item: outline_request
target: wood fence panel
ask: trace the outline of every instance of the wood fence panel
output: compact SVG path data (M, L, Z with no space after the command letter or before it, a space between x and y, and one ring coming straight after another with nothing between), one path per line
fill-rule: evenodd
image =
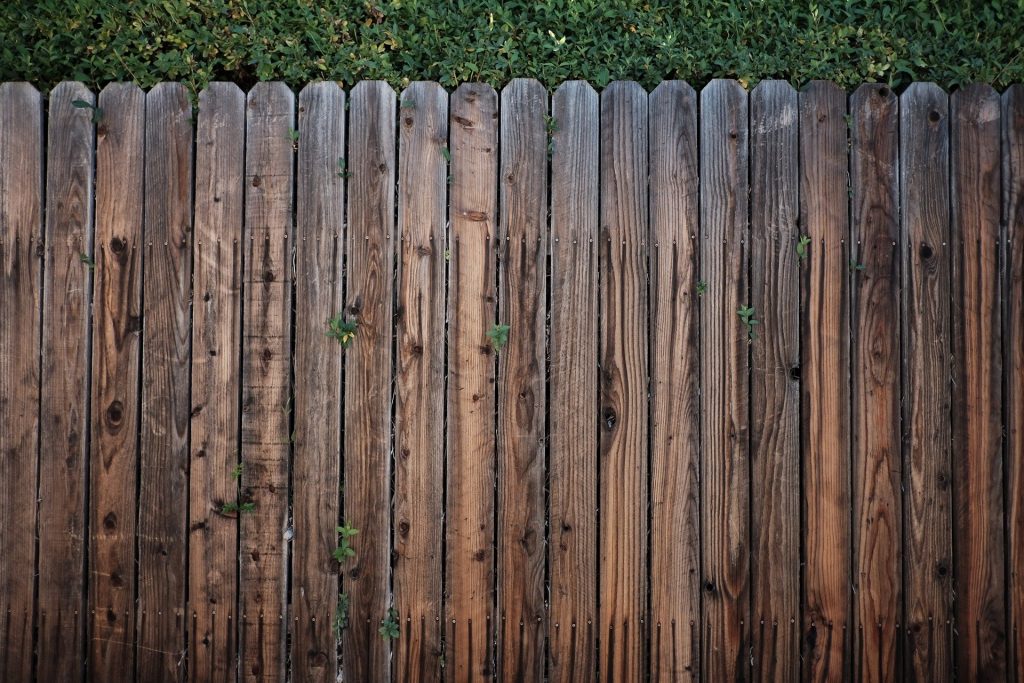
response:
M1004 572L1003 501L1001 310L1000 306L1001 222L1000 97L991 87L975 85L960 90L951 95L951 130L953 245L952 269L953 357L953 490L955 621L955 655L958 675L973 680L998 680L1006 677L1007 657Z
M805 563L802 638L802 678L811 681L843 681L849 677L851 555L849 289L848 137L846 93L830 82L816 81L808 85L799 95L801 227L810 240L802 268L801 367L802 391L803 502L805 525L803 559Z
M599 177L591 171L599 164L599 97L590 85L580 80L562 84L553 95L552 112L555 128L552 134L551 171L549 397L549 479L550 497L548 674L551 681L590 682L597 673L597 644L595 626L597 615L597 458L598 442L597 325L598 253L594 242L598 235Z
M196 136L195 187L195 242L193 256L192 387L189 538L189 673L195 680L234 681L237 673L237 621L236 607L238 559L238 515L226 513L225 506L238 500L241 359L237 351L241 346L245 101L245 94L233 83L213 83L200 93Z
M43 680L65 680L82 678L86 637L83 591L85 553L90 361L90 310L94 264L93 241L93 196L95 141L92 109L81 105L95 106L95 96L80 83L62 82L50 92L49 111L43 280L42 362L38 515L37 676Z
M345 586L350 602L350 624L343 634L343 653L359 653L344 660L345 675L353 680L387 680L390 676L389 641L377 632L392 605L390 591L391 541L391 490L392 326L395 243L395 93L386 83L365 81L351 91L350 118L348 226L345 315L358 323L358 331L345 359L344 498L344 516L359 532L353 543L357 553L347 567Z
M667 80L649 95L650 200L650 265L649 304L651 464L650 656L651 680L672 680L699 675L700 599L700 509L699 502L700 424L699 345L698 310L700 293L697 276L699 196L697 94L687 83Z
M498 138L498 100L494 89L482 84L463 84L452 94L450 102L450 144L451 172L449 205L448 328L448 456L446 530L446 676L457 681L493 677L494 550L495 418L494 356L486 334L496 322L496 269Z
M894 680L900 670L897 625L901 623L900 540L901 536L900 329L900 280L898 190L898 98L884 85L864 85L852 95L850 104L853 132L851 155L853 267L851 326L853 465L853 539L855 600L854 677L865 680Z
M761 82L750 94L751 183L750 304L760 322L755 328L752 348L750 448L751 466L751 636L753 640L754 676L760 680L794 680L799 677L798 630L800 595L800 523L794 523L800 516L800 384L799 271L808 245L801 242L797 223L799 216L798 143L798 93L787 82L774 80Z
M5 83L0 86L0 276L0 425L0 530L5 545L0 570L0 680L30 680L32 676L33 627L36 555L36 512L40 378L40 315L43 260L43 218L44 164L43 101L37 89L26 83Z
M339 614L339 573L344 568L332 555L339 542L336 529L340 513L342 380L342 345L327 334L328 321L343 313L343 266L345 182L342 166L345 156L345 93L333 81L308 85L300 92L298 103L298 176L295 244L294 449L292 480L292 511L294 535L291 568L291 675L295 681L335 681L337 677L337 639L345 617Z
M143 310L141 443L139 470L137 646L136 667L139 680L179 680L184 678L187 574L187 536L190 399L190 383L193 161L192 109L186 88L182 84L160 83L148 93L146 105L146 140Z
M97 102L103 114L97 133L93 314L90 485L89 609L90 613L89 677L96 680L115 680L133 671L135 634L137 475L141 389L140 380L143 275L142 271L144 191L146 94L134 84L121 83L105 86Z
M610 84L601 95L601 145L600 322L600 336L599 549L599 605L601 656L598 669L606 680L631 680L643 677L646 665L647 555L648 422L647 261L649 244L647 94L636 82L621 81Z
M949 156L948 97L938 86L921 83L910 86L900 97L900 161L903 318L904 432L904 507L905 673L911 679L924 681L947 680L953 676L950 634L952 593L951 572L952 547L950 481L950 359Z
M285 536L288 523L289 479L293 400L291 387L293 243L294 94L282 83L258 83L247 95L245 184L245 224L243 242L243 327L242 350L241 486L236 513L240 519L240 663L242 680L279 681L285 675L286 574L288 559Z
M441 630L443 577L443 525L437 522L443 508L446 316L447 164L443 151L448 145L448 93L436 83L419 82L410 84L401 95L398 188L398 233L400 237L397 283L395 386L395 491L393 528L396 556L394 567L394 601L403 625L395 651L396 680L439 681L442 676Z
M701 502L703 608L702 674L711 679L746 678L751 667L748 648L749 612L749 363L750 333L737 312L749 303L748 146L748 95L736 81L714 80L701 91L701 215L700 260L701 280L706 290L701 302L702 431Z

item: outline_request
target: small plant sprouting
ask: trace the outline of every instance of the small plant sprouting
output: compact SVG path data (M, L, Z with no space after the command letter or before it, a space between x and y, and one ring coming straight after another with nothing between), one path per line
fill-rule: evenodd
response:
M338 168L337 176L346 179L351 177L351 173L347 170L346 161L344 157L339 157L337 162Z
M337 526L336 531L339 537L338 542L338 546L332 552L332 557L340 564L344 563L348 558L355 556L355 551L351 546L349 542L350 538L358 534L359 530L352 527L350 523L346 521L343 526Z
M81 109L90 109L92 112L91 122L94 124L98 124L102 120L103 114L103 110L99 107L89 102L79 99L72 101L72 106Z
M495 351L498 352L507 344L510 327L511 326L499 323L492 326L486 333L486 335Z
M289 130L289 138L293 144L293 148L297 149L299 139L300 135L298 130L290 127Z
M558 122L553 116L545 115L546 132L548 139L548 155L553 154L554 148L554 141L553 136L558 130Z
M859 262L854 259L850 259L849 264L851 272L860 272L865 270L865 265Z
M761 322L754 317L756 313L754 307L750 306L741 306L738 310L738 314L741 320L748 330L748 338L752 340L756 339L756 333L754 327Z
M94 259L85 252L80 252L79 257L80 261L87 266L90 271L95 271L95 263Z
M707 291L707 284L705 280L699 280L696 285L696 292L698 296L703 296Z
M811 238L808 235L804 234L799 237L796 246L796 252L800 261L805 261L808 256L808 248L811 242Z
M345 320L342 314L340 313L328 320L328 327L327 336L335 339L341 344L343 348L348 348L355 338L359 323L355 320Z
M242 474L244 470L244 463L239 461L234 467L231 472L231 476L233 480L238 481L241 479Z
M451 163L451 152L448 146L442 146L441 149L442 156L445 158L446 162Z
M348 626L349 598L348 593L339 593L335 614L333 621L333 629L335 637L340 638L341 631Z
M221 508L221 514L226 515L254 512L256 508L256 504L250 501L246 502L229 501L224 503Z
M399 636L399 624L398 619L399 615L397 610L393 607L388 609L386 616L381 622L378 632L383 638L390 640L396 640Z
M847 128L852 129L853 125L853 120L852 115L847 113L843 115L844 120L847 126Z

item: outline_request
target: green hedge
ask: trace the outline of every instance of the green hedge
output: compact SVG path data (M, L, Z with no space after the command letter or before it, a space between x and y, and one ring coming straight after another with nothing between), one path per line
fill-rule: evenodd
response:
M62 79L78 79L94 87L113 80L133 80L145 87L162 80L181 80L198 89L211 80L232 80L247 86L257 80L281 79L296 87L313 79L332 79L348 84L361 79L385 79L400 88L411 80L436 80L447 86L478 79L500 86L513 76L533 76L550 86L570 78L585 78L599 87L614 79L635 79L650 87L665 78L682 78L697 86L714 77L737 77L748 85L770 76L801 84L813 78L832 79L846 88L863 81L882 81L897 86L913 80L932 80L948 88L979 80L1001 87L1024 79L1024 0L884 2L880 0L797 2L791 0L640 2L621 0L465 0L449 2L419 0L365 1L317 0L8 0L0 10L0 80L29 80L46 89Z

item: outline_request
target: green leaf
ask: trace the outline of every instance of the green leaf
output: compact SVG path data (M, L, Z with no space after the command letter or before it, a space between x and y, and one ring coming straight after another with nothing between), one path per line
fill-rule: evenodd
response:
M510 326L503 324L494 324L486 333L486 337L489 339L492 346L496 352L500 351L507 343L510 330Z

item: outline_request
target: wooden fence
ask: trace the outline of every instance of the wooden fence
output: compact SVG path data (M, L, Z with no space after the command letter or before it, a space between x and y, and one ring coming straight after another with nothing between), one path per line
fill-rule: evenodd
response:
M29 84L0 84L0 680L322 680L676 680L698 676L708 680L1001 680L1024 676L1024 87L971 86L951 94L919 82L898 95L883 85L865 85L849 96L829 83L762 82L748 94L737 82L715 80L698 93L683 82L664 82L650 94L634 83L563 83L551 96L537 81L515 80L498 94L486 85L411 84L399 95L383 83L312 84L296 95L280 83L210 85L194 105L183 85L107 85L97 97L79 83L61 83L45 99ZM348 348L327 332L339 333L357 324Z

